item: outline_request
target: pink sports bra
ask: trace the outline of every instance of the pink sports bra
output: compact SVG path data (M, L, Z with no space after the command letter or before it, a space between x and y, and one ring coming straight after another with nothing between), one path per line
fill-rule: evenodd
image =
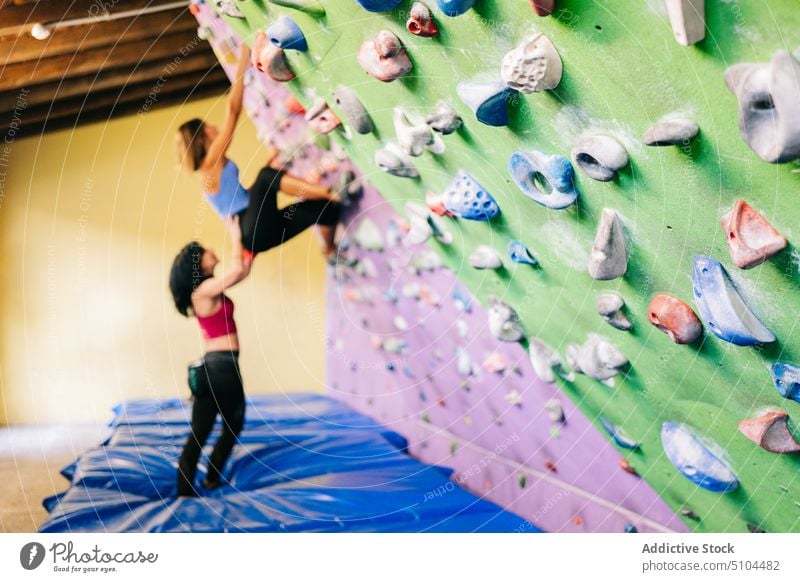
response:
M232 300L223 294L222 297L222 303L219 309L211 315L205 317L197 316L197 319L205 339L208 340L238 332L233 315L234 309L234 305Z

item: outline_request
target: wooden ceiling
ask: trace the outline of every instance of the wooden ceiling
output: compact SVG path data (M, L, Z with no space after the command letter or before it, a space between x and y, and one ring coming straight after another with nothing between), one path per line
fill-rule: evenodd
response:
M124 11L173 3L175 0L0 0L0 133L27 136L154 109L224 92L230 85L208 43L196 37L197 22L188 9L188 1L180 8L115 20L58 28L45 40L37 40L30 34L34 24L82 18L99 15L106 6L111 14Z

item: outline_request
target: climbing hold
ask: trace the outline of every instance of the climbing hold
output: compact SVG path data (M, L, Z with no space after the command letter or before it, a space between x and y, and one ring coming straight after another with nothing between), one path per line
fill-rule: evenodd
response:
M515 310L510 306L491 294L487 299L488 305L488 324L490 332L498 339L503 341L514 342L518 341L524 337L524 333L518 316Z
M299 101L293 94L288 94L284 100L284 107L289 115L305 115L306 111L302 104Z
M388 302L392 304L396 304L399 298L396 291L392 287L382 292L383 298Z
M800 444L794 438L788 428L788 414L782 410L774 410L765 413L758 417L741 421L738 426L740 432L746 437L757 444L762 448L770 452L781 454L796 452L800 451Z
M591 178L598 181L605 182L613 180L617 177L618 171L629 164L629 156L624 147L615 139L605 135L592 135L579 140L572 149L571 153L572 159L579 169Z
M452 17L458 16L464 13L473 7L477 0L437 0L437 3L440 9L446 15Z
M622 311L625 305L625 303L621 296L615 293L604 293L598 296L596 303L597 311L609 324L617 329L625 331L629 330L633 327L631 322Z
M604 208L601 213L600 220L589 260L589 275L596 280L610 280L624 275L627 270L627 249L622 221L617 212L611 209Z
M472 267L478 269L498 269L503 266L501 256L492 248L485 245L479 245L468 258L469 262Z
M306 12L314 16L324 16L326 12L325 9L318 0L268 0L273 4Z
M504 395L504 399L512 406L521 406L523 401L521 393L515 388L510 391Z
M428 115L425 122L435 131L443 135L448 135L458 130L463 124L463 120L451 105L445 101L440 101L437 105L435 113Z
M627 523L624 529L625 534L626 533L638 533L638 530L635 525L631 524L632 523Z
M427 250L415 253L411 256L410 264L411 270L417 275L425 271L432 271L442 267L442 261L439 254L427 248ZM420 297L424 299L430 299L434 296L427 294L427 288L425 286L426 292ZM438 300L433 302L438 304Z
M413 66L399 38L388 30L381 30L374 39L367 40L361 45L357 57L357 61L368 74L383 82L390 82L412 70Z
M565 416L563 408L559 400L555 399L551 399L546 402L544 407L548 413L548 416L551 421L555 423L563 423L565 420Z
M527 480L525 474L520 474L518 477L518 481L519 487L524 489L526 485Z
M722 265L715 260L704 256L695 256L692 276L695 301L701 316L714 335L723 340L739 346L750 346L760 343L767 343L775 341L775 336L764 326L747 306L734 286Z
M462 319L458 319L456 322L456 326L459 337L467 337L469 332L468 326L466 322Z
M559 85L562 76L563 68L561 59L555 47L548 37L541 33L535 33L524 39L522 43L505 55L501 64L501 77L508 87L526 94L553 89Z
M409 178L417 178L419 174L409 156L395 144L389 144L385 147L377 150L374 155L374 160L377 166L382 170L394 176Z
M405 235L404 230L400 227L395 219L390 219L386 229L386 246L390 248L395 248L399 246Z
M439 32L437 25L434 21L432 12L428 6L421 2L414 2L411 8L408 19L406 23L406 27L408 31L415 35L423 37L433 37L438 36Z
M396 368L394 363L390 361L386 362L385 366L388 371L394 372Z
M296 50L302 52L308 51L308 47L306 39L303 33L297 24L289 16L282 16L267 29L266 33L271 43L279 48L287 50Z
M635 476L639 476L635 468L625 459L621 458L619 461L620 468L629 473Z
M766 530L759 526L748 522L747 525L748 531L751 533L766 533Z
M482 364L483 368L488 372L493 373L501 373L509 366L505 355L501 352L496 351L487 355Z
M529 0L530 5L534 12L538 16L549 16L555 9L556 0Z
M544 461L544 466L550 471L556 473L557 471L557 467L554 461L549 459L548 459Z
M699 516L691 509L686 507L682 507L680 510L681 515L689 519L695 520L699 520Z
M500 210L494 198L469 174L461 169L447 187L443 195L445 207L453 214L464 219L483 221L489 220L500 214Z
M612 423L606 418L601 416L599 419L602 426L611 436L615 443L619 446L624 448L633 450L639 448L639 443L627 435L623 430Z
M377 268L372 260L368 257L361 257L355 265L354 270L357 275L367 278L377 278L379 275Z
M426 206L416 202L407 202L405 206L406 213L409 218L409 230L404 240L404 244L410 246L422 244L428 241L432 235L441 243L447 245L451 244L453 240L452 234L444 228L440 221L435 216L431 214Z
M364 217L360 222L354 233L353 238L354 242L360 247L366 250L382 251L384 247L382 232L376 224L368 217Z
M741 135L747 145L765 161L772 163L785 163L800 158L800 102L797 98L797 88L800 83L800 63L787 50L778 50L769 63L742 63L731 66L725 72L725 82L739 102L739 126Z
M460 311L467 313L471 313L471 298L468 293L463 287L457 286L454 290L452 296L453 301L456 308Z
M517 186L527 197L548 208L560 210L568 207L576 201L579 194L574 184L574 171L571 163L564 157L557 155L548 155L536 150L526 152L518 151L512 154L508 162L508 170Z
M692 120L681 118L670 118L654 124L648 128L642 139L646 146L656 146L686 145L696 136L699 130L698 126Z
M515 92L500 81L485 83L481 82L463 81L458 84L456 90L458 95L472 110L480 122L492 126L504 126L508 124L507 102Z
M705 38L705 25L704 8L705 0L665 0L670 22L676 42L684 46L689 46L698 42Z
M467 350L460 346L456 347L456 353L457 369L460 375L465 376L469 376L473 374L473 364L470 355Z
M353 130L362 135L371 133L374 129L374 124L366 109L355 93L347 87L341 85L333 92L334 102Z
M689 344L694 342L702 336L703 330L701 322L690 306L676 297L666 294L658 294L653 297L648 307L648 319L657 328L668 335L677 344Z
M208 40L214 38L214 31L210 27L204 26L199 26L197 30L197 37L202 40Z
M433 153L440 154L444 152L445 148L444 144L439 135L432 130L426 123L420 123L414 124L410 122L405 112L400 108L394 108L393 113L393 121L397 139L400 146L406 154L416 157L420 156L427 149Z
M294 79L294 75L289 66L283 50L270 43L265 33L261 30L255 37L251 56L252 64L260 71L265 73L273 80L279 82L285 82Z
M540 340L532 337L529 341L529 355L535 375L542 381L548 383L554 383L555 379L554 368L561 366L561 360L557 352Z
M446 216L450 217L455 216L445 208L443 196L431 192L426 192L425 197L426 204L431 212L438 216Z
M509 258L514 262L524 264L528 264L536 267L540 266L538 262L531 254L525 245L521 241L515 240L511 240L508 246L508 250Z
M380 342L380 348L384 351L391 353L398 354L402 354L406 353L407 349L407 344L404 340L395 338L389 338Z
M779 393L785 398L794 400L800 403L800 367L784 362L774 362L770 369L773 382Z
M577 344L570 344L566 350L566 357L568 365L576 372L582 373L599 381L608 381L621 372L629 362L623 353L607 339L597 334L589 334L585 343L581 345Z
M356 0L357 3L366 10L372 12L382 12L391 10L400 4L403 0Z
M397 315L393 320L393 324L398 331L404 331L408 329L408 324L406 320L401 315Z
M710 491L721 493L735 490L738 486L738 480L730 468L707 446L697 437L684 427L672 422L663 422L661 433L662 446L667 457L670 461L682 475L697 485Z
M323 98L317 97L305 114L305 119L313 130L321 134L328 134L340 125L340 121L329 107Z
M744 269L748 269L760 264L773 256L786 247L787 243L786 239L775 230L762 216L743 200L737 200L733 209L724 215L722 219L722 227L725 232L729 251L735 265Z
M246 18L244 13L242 13L237 4L234 0L216 0L215 4L221 14L228 17L242 19Z

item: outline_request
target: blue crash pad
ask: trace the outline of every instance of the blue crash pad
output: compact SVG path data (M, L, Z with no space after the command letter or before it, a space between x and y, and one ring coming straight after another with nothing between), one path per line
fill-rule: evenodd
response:
M50 514L40 532L338 532L491 532L536 531L525 520L452 484L449 469L422 464L405 454L406 439L336 400L314 394L256 396L248 400L245 426L223 474L229 483L196 499L176 498L177 461L189 432L190 404L179 399L130 401L115 407L111 436L102 444L86 452L61 471L71 484L68 490L43 501ZM206 459L219 433L219 421L207 444L198 469L198 481L204 477Z

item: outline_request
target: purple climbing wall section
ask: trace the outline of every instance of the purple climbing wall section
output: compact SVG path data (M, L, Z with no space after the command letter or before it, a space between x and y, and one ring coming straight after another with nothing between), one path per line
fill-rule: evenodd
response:
M629 453L626 460L558 389L537 379L526 351L518 344L499 341L488 330L487 312L471 297L448 268L442 267L426 244L411 246L403 243L407 222L372 188L366 187L362 198L345 219L344 254L359 261L355 267L332 270L328 283L328 381L331 394L408 437L411 454L428 463L453 467L455 482L512 510L547 531L572 532L594 531L623 532L632 525L639 531L686 531L684 524L642 479L628 471L636 465L636 453ZM434 502L445 490L430 492L421 502Z
M636 452L627 451L625 459L557 388L537 380L526 352L519 344L498 341L488 330L486 312L426 244L407 245L408 224L376 190L365 184L362 195L347 210L342 231L342 252L356 264L331 267L328 282L328 393L408 437L410 453L423 461L453 468L453 487L459 485L511 509L546 531L566 532L601 531L687 531L682 522L646 483L635 475ZM334 182L341 171L351 167L334 145L322 143L303 117L287 89L252 69L246 81L245 107L260 136L282 150L290 171L311 181ZM229 75L233 75L239 39L208 5L194 5L202 36L208 39ZM452 488L427 492L419 503L434 503Z

